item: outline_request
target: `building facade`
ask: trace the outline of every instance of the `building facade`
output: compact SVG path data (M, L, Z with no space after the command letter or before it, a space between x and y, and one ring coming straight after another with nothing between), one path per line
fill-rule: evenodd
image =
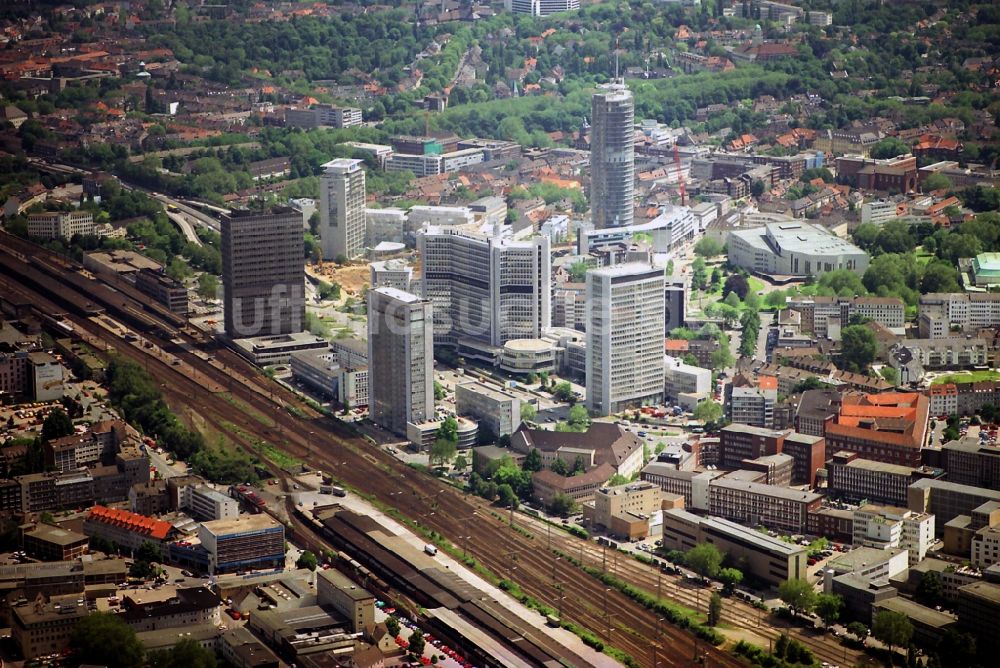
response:
M635 135L634 122L634 102L632 94L625 85L623 80L616 81L601 87L592 99L591 156L591 182L590 197L593 227L599 229L632 225L634 214L635 163L634 152Z
M341 256L350 259L363 255L365 249L366 233L365 213L366 191L365 172L359 159L335 159L323 165L324 170L320 180L320 228L323 258L329 261Z
M638 262L593 270L587 273L587 358L586 367L587 407L593 414L606 415L618 412L627 407L662 403L664 390L663 342L664 318L663 302L664 278L662 270Z
M300 214L290 207L275 207L268 211L235 210L221 217L221 240L224 292L224 322L226 335L234 339L264 336L277 336L301 332L305 325L304 242Z
M927 513L916 513L903 508L866 504L853 512L853 545L883 548L889 547L907 549L910 566L920 562L926 555L929 548L935 541L935 516Z
M201 523L197 532L202 546L208 552L208 571L213 574L265 569L283 569L285 559L284 526L266 514L256 514L233 519L221 520Z
M407 423L419 424L432 419L434 415L433 357L433 323L431 302L395 288L385 287L368 291L369 399L369 416L375 423L396 434L403 435L407 434Z
M455 385L455 401L457 414L478 420L481 430L485 428L496 438L512 434L521 424L521 400L513 395L477 382L469 382Z
M434 335L435 344L456 347L464 340L472 347L499 347L510 339L540 338L551 322L551 266L549 241L545 236L521 241L448 227L429 226L418 237L418 248L423 266L421 286L423 298L433 301L435 322Z

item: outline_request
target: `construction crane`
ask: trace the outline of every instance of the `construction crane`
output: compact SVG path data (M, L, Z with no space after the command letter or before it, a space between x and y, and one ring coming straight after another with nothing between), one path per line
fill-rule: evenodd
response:
M676 174L678 181L681 200L681 206L686 206L686 188L680 160L679 152L676 141L673 146L674 162L676 170Z

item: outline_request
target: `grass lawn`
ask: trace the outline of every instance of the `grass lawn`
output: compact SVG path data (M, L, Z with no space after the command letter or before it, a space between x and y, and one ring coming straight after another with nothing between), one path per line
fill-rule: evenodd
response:
M916 259L917 264L921 266L925 266L935 255L922 249L923 248L919 246L915 253Z
M992 370L979 370L975 371L954 373L939 377L932 382L932 385L936 385L948 383L963 383L985 381L996 380L1000 380L1000 373Z

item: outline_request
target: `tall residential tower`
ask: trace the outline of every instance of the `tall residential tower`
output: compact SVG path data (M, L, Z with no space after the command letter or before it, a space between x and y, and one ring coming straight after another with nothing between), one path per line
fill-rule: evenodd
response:
M391 286L371 289L368 294L368 308L369 410L372 421L393 433L406 435L408 423L422 423L434 418L432 303Z
M627 263L620 265L589 271L586 278L587 296L586 400L588 410L597 415L607 415L619 412L628 407L662 403L664 391L664 275L662 270L643 263Z
M592 99L591 156L591 179L590 198L594 229L631 225L633 221L635 168L634 163L634 105L633 96L621 79L615 79L612 83L602 86Z
M234 210L221 218L221 248L224 290L224 321L226 334L233 339L296 333L303 331L305 318L304 273L304 245L301 213L289 207L275 207L269 210Z
M341 256L351 259L364 253L366 229L365 214L365 201L366 197L365 176L361 160L349 159L335 159L323 165L324 171L321 177L320 194L320 229L323 259L329 261Z

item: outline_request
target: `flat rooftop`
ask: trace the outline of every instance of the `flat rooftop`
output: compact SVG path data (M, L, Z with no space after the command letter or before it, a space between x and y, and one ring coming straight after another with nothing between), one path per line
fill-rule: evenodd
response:
M47 524L40 524L30 531L26 532L26 535L51 543L64 546L87 540L87 536L78 532Z
M727 536L752 545L760 549L786 556L791 556L805 551L805 547L785 542L756 530L722 518L710 517L702 520L702 526L713 529Z
M263 530L282 526L268 514L255 514L241 515L237 518L226 519L203 522L201 526L215 535L219 535Z
M957 617L919 604L907 599L898 596L873 603L873 607L900 613L911 619L925 626L940 628L946 627L957 623Z
M860 547L838 557L829 562L828 566L836 571L847 572L854 571L860 567L869 566L884 562L904 551L898 548L881 549L872 547Z

